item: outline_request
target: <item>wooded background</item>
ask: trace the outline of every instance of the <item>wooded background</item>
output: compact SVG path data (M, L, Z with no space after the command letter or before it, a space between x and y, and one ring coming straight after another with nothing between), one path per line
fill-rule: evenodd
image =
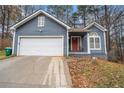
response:
M80 5L76 6L72 5L61 5L63 6L57 5L47 5L49 6L37 5L0 5L0 30L1 28L0 35L0 41L1 39L0 46L1 47L0 49L4 49L4 47L9 46L11 46L12 35L10 30L9 29L10 26L21 20L27 16L40 9L47 11L50 14L56 17L60 20L73 27L84 27L88 24L94 21L105 27L108 31L106 32L107 44L108 57L112 60L117 62L121 61L122 63L124 60L124 6L104 5ZM77 9L74 9L74 7L77 7ZM5 39L9 41L4 42L6 40ZM9 42L10 45L8 45L8 42Z

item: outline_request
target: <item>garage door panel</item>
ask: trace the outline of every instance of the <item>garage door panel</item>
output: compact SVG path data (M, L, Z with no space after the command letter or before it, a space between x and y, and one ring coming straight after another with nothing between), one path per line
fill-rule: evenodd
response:
M50 38L46 37L37 38L35 37L31 37L29 38L21 38L20 41L20 46L19 55L34 55L49 56L63 56L63 38L58 37L52 38L54 37L48 37Z

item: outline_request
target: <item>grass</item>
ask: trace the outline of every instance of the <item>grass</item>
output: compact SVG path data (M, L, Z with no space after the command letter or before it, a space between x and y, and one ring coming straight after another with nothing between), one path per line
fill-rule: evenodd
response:
M5 53L4 51L0 51L0 60L6 58Z
M93 63L93 59L81 59L80 57L80 60L75 59L75 61L69 62L69 67L72 79L73 87L93 87L110 88L110 87L113 88L124 87L124 64L113 63L102 59L98 59L94 62Z
M12 57L14 57L14 55L8 56L5 55L5 51L0 51L0 60L6 59Z

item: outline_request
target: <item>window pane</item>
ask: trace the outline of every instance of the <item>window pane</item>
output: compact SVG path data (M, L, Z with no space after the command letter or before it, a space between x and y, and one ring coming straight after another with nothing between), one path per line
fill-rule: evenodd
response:
M42 16L42 26L44 26L45 18L46 17Z
M38 27L43 27L45 22L43 21L45 21L45 17L43 16L39 16L38 19Z
M40 25L40 17L38 17L38 28Z
M99 38L95 38L95 48L100 48L100 45Z
M90 48L94 48L94 38L90 38Z

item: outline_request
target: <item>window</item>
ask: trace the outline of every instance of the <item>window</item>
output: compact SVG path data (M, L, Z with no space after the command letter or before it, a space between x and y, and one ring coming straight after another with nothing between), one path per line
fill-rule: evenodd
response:
M94 48L94 39L92 38L90 38L90 48Z
M92 32L90 33L89 34L90 49L92 50L95 50L100 49L100 37L97 33L93 32Z
M44 27L45 21L45 17L43 16L39 16L38 19L38 27Z
M95 48L100 48L100 45L99 38L95 38Z

